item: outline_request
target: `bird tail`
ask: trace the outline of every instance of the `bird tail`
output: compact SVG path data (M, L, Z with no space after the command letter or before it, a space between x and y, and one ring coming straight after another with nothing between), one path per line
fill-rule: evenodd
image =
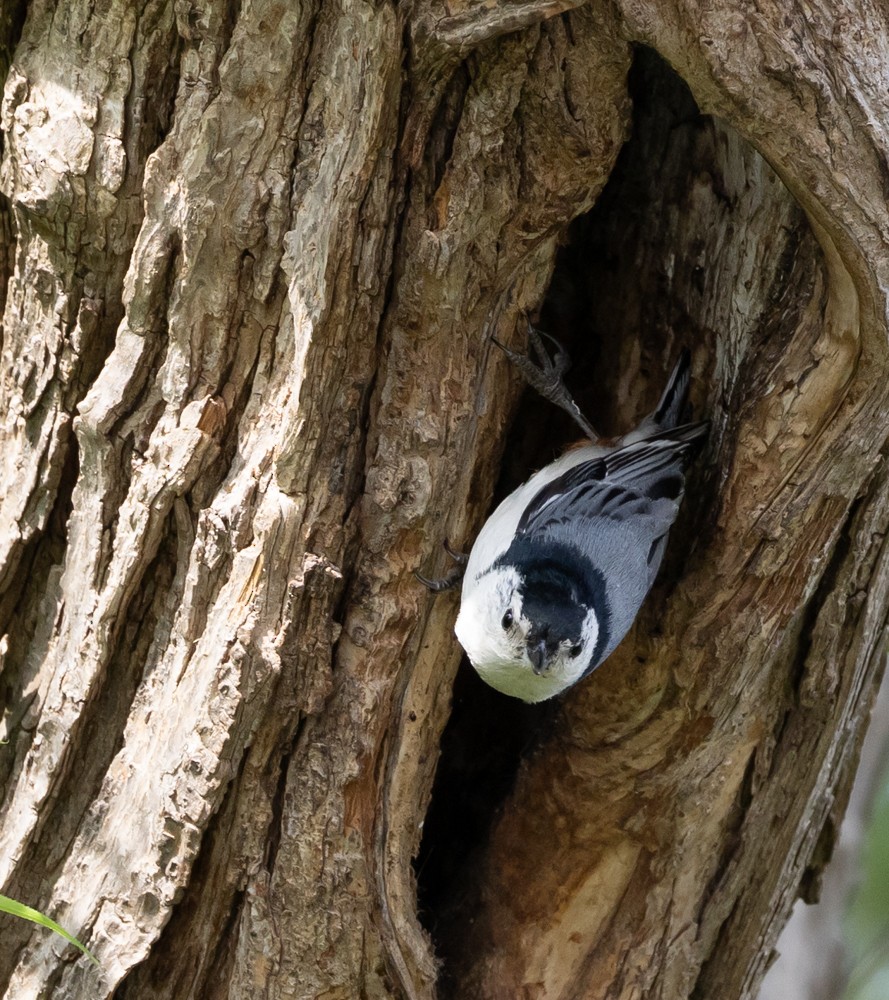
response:
M678 445L686 460L690 460L701 448L710 428L710 420L691 422L672 427L661 432L658 436L673 442Z
M664 391L656 408L646 422L650 422L662 429L670 429L679 425L682 419L689 390L691 363L691 355L688 348L683 348L671 374Z
M689 459L700 447L709 428L709 421L693 422L687 405L691 368L691 354L687 348L683 348L671 374L656 409L644 419L640 425L621 440L624 445L655 438L663 438L688 446L684 452Z

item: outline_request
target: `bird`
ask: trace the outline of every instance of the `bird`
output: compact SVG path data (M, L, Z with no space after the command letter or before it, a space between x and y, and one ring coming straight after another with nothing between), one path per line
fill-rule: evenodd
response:
M464 562L462 593L454 633L483 681L503 693L533 704L557 696L587 676L609 656L628 632L657 574L684 493L686 469L707 435L709 421L683 422L690 379L691 352L683 348L655 410L631 432L610 442L598 436L571 396L561 378L571 363L560 342L529 324L528 338L538 362L498 344L536 390L571 414L588 439L536 473L501 502L483 526ZM454 582L453 575L440 581L420 579L437 591ZM552 358L544 345L544 337L555 348Z

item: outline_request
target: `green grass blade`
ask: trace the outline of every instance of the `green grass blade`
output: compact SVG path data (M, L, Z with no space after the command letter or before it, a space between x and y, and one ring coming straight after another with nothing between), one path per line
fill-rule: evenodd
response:
M13 899L0 895L0 912L5 912L33 922L49 929L61 936L84 953L95 966L99 967L99 963L89 950L78 940L66 931L57 923L43 914Z

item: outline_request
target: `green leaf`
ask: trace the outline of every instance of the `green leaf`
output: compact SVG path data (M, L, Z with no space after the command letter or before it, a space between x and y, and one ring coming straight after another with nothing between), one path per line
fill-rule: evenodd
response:
M74 945L84 953L95 966L99 967L99 963L89 950L78 940L66 931L57 923L43 914L13 899L0 895L0 912L5 912L33 922L50 929Z
M872 805L872 811L861 854L861 876L844 919L844 933L850 965L850 976L843 1000L881 1000L889 995L886 991L889 987L889 767L885 766L878 792Z

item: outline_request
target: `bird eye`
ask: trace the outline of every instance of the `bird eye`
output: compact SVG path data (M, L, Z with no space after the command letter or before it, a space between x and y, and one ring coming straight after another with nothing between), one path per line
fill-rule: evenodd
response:
M504 630L508 630L513 624L514 620L513 612L511 610L507 610L503 616L501 623Z
M582 651L582 644L578 643L570 647L569 654L572 659L580 655Z

